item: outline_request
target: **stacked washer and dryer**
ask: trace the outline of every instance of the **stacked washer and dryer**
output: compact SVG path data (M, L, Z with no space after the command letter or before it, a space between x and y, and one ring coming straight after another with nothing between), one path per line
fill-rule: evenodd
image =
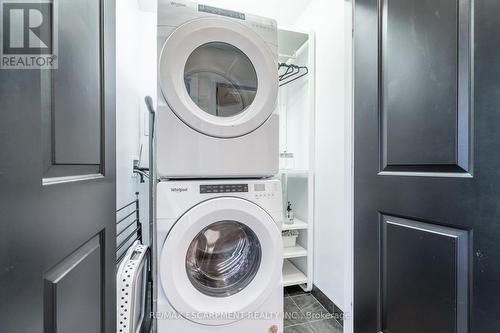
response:
M277 25L274 20L190 2L158 0L158 85L156 151L156 170L160 181L157 186L156 205L157 287L156 316L158 333L260 333L281 333L283 329L282 249L281 226L283 215L281 182L269 178L278 172L279 129L277 107L278 83Z

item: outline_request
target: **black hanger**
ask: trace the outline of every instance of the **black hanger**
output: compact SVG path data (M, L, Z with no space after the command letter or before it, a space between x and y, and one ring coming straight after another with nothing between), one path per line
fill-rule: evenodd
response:
M285 63L279 63L278 66L278 70L279 72L282 68L286 68L285 72L279 75L279 80L280 84L279 85L280 87L290 83L308 74L308 68L305 66L299 66L291 64L290 65Z

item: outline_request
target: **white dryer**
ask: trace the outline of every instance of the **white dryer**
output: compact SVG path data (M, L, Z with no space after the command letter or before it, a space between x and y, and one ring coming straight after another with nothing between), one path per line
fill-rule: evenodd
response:
M247 14L212 7L191 2L158 0L158 78L157 173L162 178L252 178L272 176L278 172L279 162L279 119L277 111L278 80L277 65L277 26L274 20Z
M156 314L158 333L258 333L282 333L283 327L282 247L281 226L283 213L280 182L276 180L212 180L208 181L167 181L158 183L157 239L158 255L158 297Z

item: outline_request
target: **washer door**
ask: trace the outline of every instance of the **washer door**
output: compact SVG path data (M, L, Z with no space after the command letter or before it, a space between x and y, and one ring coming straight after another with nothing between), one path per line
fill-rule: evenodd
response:
M261 126L273 112L276 106L278 87L277 65L270 49L263 39L247 26L229 19L221 18L200 18L186 23L175 30L165 43L160 54L159 67L159 79L161 91L169 106L184 123L198 132L214 137L229 138L246 135Z
M178 220L169 233L161 251L159 265L161 285L172 307L184 318L203 325L223 325L242 319L251 312L255 312L271 293L272 288L276 288L281 279L282 253L281 233L272 218L260 207L246 200L230 197L223 197L202 202L188 211Z

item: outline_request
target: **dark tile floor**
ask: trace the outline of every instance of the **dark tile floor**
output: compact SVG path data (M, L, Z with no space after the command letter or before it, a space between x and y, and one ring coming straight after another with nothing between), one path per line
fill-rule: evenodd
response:
M284 333L342 333L342 326L334 319L333 315L324 308L310 293L306 293L299 287L286 287L284 295L284 310L285 314L284 325Z

